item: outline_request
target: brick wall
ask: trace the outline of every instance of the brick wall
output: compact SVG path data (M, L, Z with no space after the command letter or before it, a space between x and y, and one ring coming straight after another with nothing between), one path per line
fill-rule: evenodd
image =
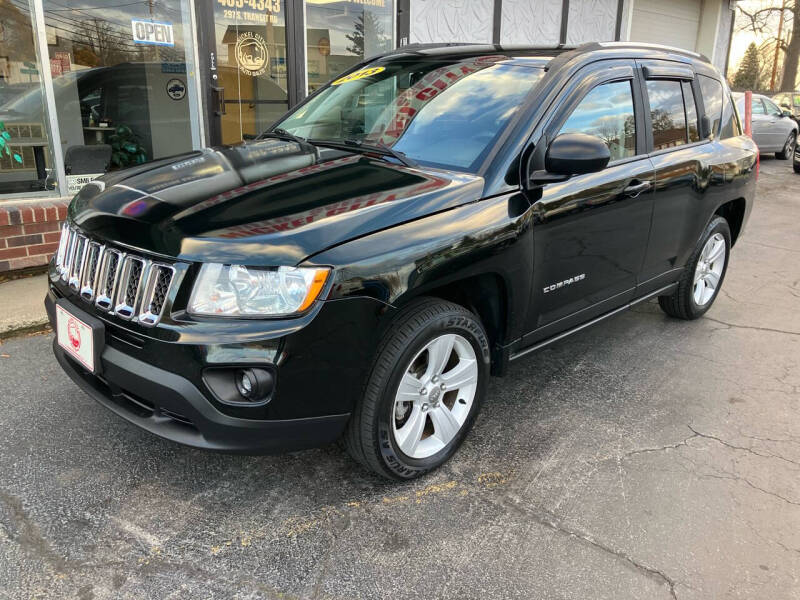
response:
M51 257L57 250L61 223L66 217L69 200L49 200L45 201L0 203L0 274L21 269L46 265Z

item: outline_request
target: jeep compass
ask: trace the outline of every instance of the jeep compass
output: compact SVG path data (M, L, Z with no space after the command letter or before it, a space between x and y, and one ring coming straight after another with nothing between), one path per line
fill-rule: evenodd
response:
M656 298L666 314L683 319L697 319L711 307L723 283L730 255L753 207L758 148L743 132L724 77L701 55L656 46L607 43L555 49L490 46L408 46L359 64L314 93L256 139L239 145L211 148L110 173L85 186L71 202L58 251L50 267L46 305L56 336L52 347L61 366L82 389L120 417L158 436L195 447L228 452L263 453L315 447L339 440L362 465L390 478L412 479L448 461L467 435L486 396L488 377L503 375L508 363L637 303Z

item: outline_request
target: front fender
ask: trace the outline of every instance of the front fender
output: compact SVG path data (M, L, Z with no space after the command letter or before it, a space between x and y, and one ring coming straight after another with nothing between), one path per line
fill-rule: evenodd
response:
M335 267L335 276L329 299L365 296L399 309L411 300L458 281L486 274L496 274L505 282L506 340L518 338L527 315L533 264L533 248L531 231L532 215L529 203L520 193L511 193L461 206L393 227L345 243L310 257L303 265L329 265Z

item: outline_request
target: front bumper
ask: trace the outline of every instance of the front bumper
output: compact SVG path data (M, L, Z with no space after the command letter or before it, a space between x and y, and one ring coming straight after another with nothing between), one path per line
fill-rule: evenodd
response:
M139 359L107 342L100 356L100 376L90 373L65 353L54 339L54 353L63 370L86 392L101 404L129 422L163 438L194 447L225 452L261 454L316 447L331 443L342 435L350 413L330 414L297 418L242 418L221 412L198 387L192 380ZM55 325L55 295L50 291L45 301L51 324ZM317 380L320 389L324 390L324 383Z

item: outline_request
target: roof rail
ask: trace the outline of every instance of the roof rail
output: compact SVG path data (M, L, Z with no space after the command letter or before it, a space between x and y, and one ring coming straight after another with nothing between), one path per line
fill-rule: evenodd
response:
M587 44L588 45L599 45L600 47L611 48L619 47L620 48L640 48L660 50L679 53L695 57L710 63L710 60L705 55L685 49L677 47L660 44L641 42L636 42L606 41Z
M380 57L407 52L412 52L444 48L458 48L479 47L494 48L499 51L510 50L530 50L534 51L545 50L556 50L563 51L576 49L577 47L573 45L562 44L540 45L514 44L500 44L468 42L451 42L419 43L414 43L403 45L374 56L367 57L367 60L372 60Z

